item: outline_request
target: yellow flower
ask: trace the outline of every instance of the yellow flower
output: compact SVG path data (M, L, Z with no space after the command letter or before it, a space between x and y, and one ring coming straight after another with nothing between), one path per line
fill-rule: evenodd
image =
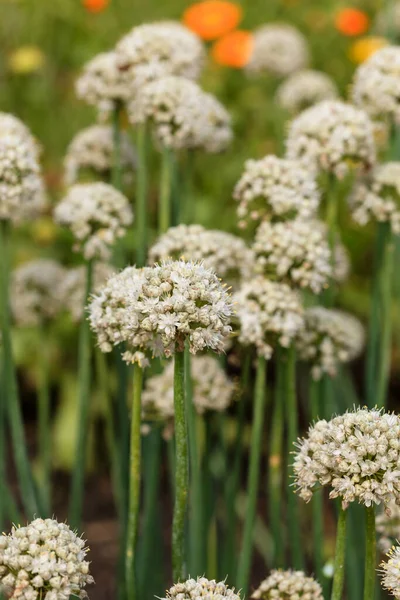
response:
M388 45L388 40L382 37L374 36L370 36L361 38L354 42L350 47L348 53L350 58L354 63L359 64L363 62L368 59L371 55L384 46Z
M36 46L21 46L9 55L8 62L8 66L11 71L17 74L28 74L37 71L43 67L45 61L45 57L42 51Z

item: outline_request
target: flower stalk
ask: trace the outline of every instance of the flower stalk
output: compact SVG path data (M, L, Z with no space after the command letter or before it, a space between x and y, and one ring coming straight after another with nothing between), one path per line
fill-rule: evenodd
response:
M138 166L136 176L136 210L135 214L136 224L136 265L140 267L145 265L147 253L147 209L148 211L147 201L147 129L145 125L137 125L136 147L138 158Z
M347 512L345 511L340 503L339 508L337 528L336 539L336 545L334 567L333 585L332 586L331 600L342 600L343 595L345 568L346 533Z
M51 516L51 438L50 415L49 365L49 354L47 350L48 344L47 338L48 330L45 324L41 323L41 350L39 353L39 379L38 402L38 422L40 468L39 487L43 509L46 516Z
M371 507L366 507L365 511L366 521L365 520L366 528L366 546L365 561L364 584L364 600L374 600L375 584L376 560L376 537L375 514L375 508L373 504Z
M160 180L159 203L159 222L158 224L159 234L165 233L170 228L172 212L172 196L173 174L173 157L170 148L166 147L163 147L161 157L161 171Z

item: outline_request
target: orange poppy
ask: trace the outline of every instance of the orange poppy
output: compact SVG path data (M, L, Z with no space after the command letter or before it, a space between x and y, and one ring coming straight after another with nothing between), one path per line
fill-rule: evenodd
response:
M243 68L248 62L252 53L254 41L253 35L251 32L242 30L236 30L227 34L214 43L211 53L213 58L216 63L225 66L237 68Z
M108 6L109 2L109 0L82 0L82 3L84 7L88 12L95 13L99 13L103 11Z
M335 19L335 23L336 29L344 35L349 36L355 36L360 35L366 32L369 26L369 18L367 14L359 9L351 8L345 8L338 12Z
M203 0L188 7L183 14L183 23L200 37L205 40L214 40L222 36L236 28L242 17L242 9L238 4L225 0Z

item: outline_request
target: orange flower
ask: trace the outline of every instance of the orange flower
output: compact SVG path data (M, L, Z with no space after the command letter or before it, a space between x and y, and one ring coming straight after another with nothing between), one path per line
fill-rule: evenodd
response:
M354 63L359 64L366 60L375 52L388 44L388 40L382 37L377 37L372 36L368 37L364 37L354 42L349 49L348 53L350 58Z
M237 68L243 68L248 62L252 53L254 40L251 32L242 30L237 30L227 34L214 43L212 50L212 57L217 64Z
M335 23L336 29L344 35L349 36L355 36L360 35L366 32L369 26L369 19L366 13L358 9L352 8L346 8L338 12L335 19Z
M240 6L227 0L203 0L192 5L186 9L183 15L183 23L200 37L205 40L213 40L218 38L235 29L242 17L242 10Z
M84 7L88 12L95 13L99 13L103 11L108 6L109 2L109 0L82 0L82 3Z

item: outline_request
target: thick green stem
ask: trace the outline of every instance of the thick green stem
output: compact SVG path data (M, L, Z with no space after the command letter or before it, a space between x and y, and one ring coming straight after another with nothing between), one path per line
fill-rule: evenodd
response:
M122 188L122 175L121 152L121 134L120 119L122 104L120 101L116 101L114 105L113 114L113 120L112 124L113 130L113 154L112 177L112 184L116 189L121 190Z
M174 374L174 398L175 420L175 501L173 518L172 539L172 555L173 577L174 582L182 581L185 576L185 523L187 507L188 487L188 442L185 401L184 360L184 351L175 351Z
M125 565L126 575L126 590L127 598L134 600L137 598L136 580L136 545L138 533L140 501L141 467L141 399L143 380L143 371L139 365L135 363L133 369L133 398L131 416L130 452L129 495L126 552L126 561Z
M366 549L365 560L364 583L364 600L374 600L376 576L376 538L375 515L375 506L366 507Z
M159 234L165 233L170 226L171 222L172 208L171 201L172 203L172 185L173 179L171 150L167 147L163 147L162 152L159 199L159 217L158 230Z
M263 429L266 399L266 361L264 357L260 356L258 358L254 397L254 407L250 453L250 462L248 475L246 511L241 552L239 558L237 581L237 587L243 591L243 595L247 595L251 564L253 547L253 536L256 513L257 497L259 486L260 466L262 451L262 445Z
M314 570L318 581L322 584L326 580L323 574L324 554L324 532L323 509L323 488L314 493L312 500L313 541L314 561ZM309 397L311 412L311 418L312 422L318 421L320 414L320 400L321 386L319 381L314 380L310 374L309 379Z
M147 132L145 124L138 126L137 131L136 144L136 148L138 159L138 167L136 173L136 203L135 210L136 232L136 265L140 267L145 265L147 253L147 214L148 210L147 187Z
M49 363L48 344L47 337L48 331L45 324L41 324L41 331L42 336L41 343L41 350L39 353L39 366L40 370L39 375L38 404L38 418L39 448L40 468L39 487L43 509L47 517L50 516L51 510L51 438L50 415L49 371Z
M91 388L91 338L89 322L87 318L87 306L92 287L93 269L93 261L88 261L86 267L86 277L84 303L84 314L81 322L78 355L78 383L79 387L78 406L78 426L74 469L72 476L72 480L69 513L69 522L72 528L79 530L81 526L85 471L86 463L87 436L89 417L90 394Z
M344 579L345 571L345 561L346 539L346 525L347 513L340 504L339 508L337 528L336 539L336 545L334 567L333 585L332 586L331 600L342 600L343 598Z
M327 199L326 206L326 222L328 230L328 240L330 252L330 259L332 271L334 270L335 262L335 252L338 236L338 212L339 206L338 187L339 183L335 176L331 175L328 179ZM324 305L330 307L334 304L335 292L335 283L334 278L332 275L329 287L324 294Z

